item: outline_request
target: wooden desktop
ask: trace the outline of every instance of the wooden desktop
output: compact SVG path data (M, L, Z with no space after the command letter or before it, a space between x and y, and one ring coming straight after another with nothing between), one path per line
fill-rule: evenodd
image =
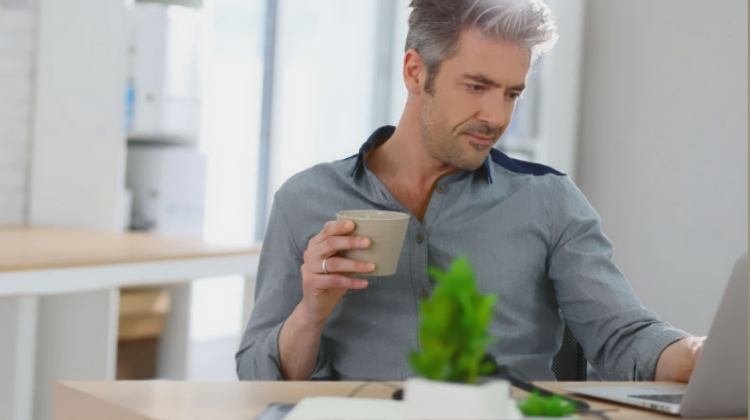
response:
M363 382L350 381L338 382L286 382L264 381L201 383L166 381L121 381L117 382L57 382L54 389L54 420L86 420L90 419L125 420L201 420L206 419L243 420L256 418L271 403L295 403L307 396L347 396L355 391L358 398L389 398L400 383L396 382L372 382L362 388ZM587 399L594 410L608 410L604 413L609 419L672 418L676 417L622 405ZM565 386L582 383L550 382L538 382L537 385L565 394ZM514 397L521 397L526 393L514 388ZM615 382L590 382L589 384L612 384ZM597 418L586 416L582 418Z

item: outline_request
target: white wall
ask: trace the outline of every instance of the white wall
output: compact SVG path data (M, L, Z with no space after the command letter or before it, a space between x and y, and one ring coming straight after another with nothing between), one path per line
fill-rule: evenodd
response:
M706 334L736 256L747 251L747 5L745 0L704 1L700 0L588 0L587 8L578 165L578 184L604 219L603 228L615 245L615 259L646 306L659 312L664 319L692 333Z
M559 39L555 46L545 57L540 76L541 87L538 113L539 137L533 140L535 152L532 160L552 167L575 178L576 172L577 126L580 109L580 94L583 34L585 7L585 0L546 0L557 21Z
M276 48L271 150L271 165L269 206L273 194L290 176L317 163L345 158L355 153L372 131L372 100L376 56L373 47L376 41L375 27L379 0L356 1L342 0L309 1L299 0L279 2ZM333 109L346 110L337 113Z
M32 82L32 70L36 14L32 0L0 1L0 224L16 224L23 223L25 219L25 210L28 161L28 144L31 116Z

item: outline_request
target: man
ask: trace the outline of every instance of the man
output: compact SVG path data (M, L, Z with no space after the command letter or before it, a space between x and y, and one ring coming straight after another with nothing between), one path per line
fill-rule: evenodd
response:
M539 1L528 0L412 0L403 72L408 98L399 126L376 129L357 155L341 161L318 165L291 178L276 194L260 259L255 307L236 358L239 379L401 379L413 375L406 358L409 351L418 349L418 304L434 287L427 274L427 265L446 267L456 256L467 255L475 270L480 289L501 296L489 333L498 338L487 350L497 362L516 369L533 379L553 379L550 362L559 348L565 322L581 343L588 359L605 379L687 381L702 347L702 338L692 337L658 320L655 314L643 308L612 261L612 246L601 232L598 216L569 178L548 167L511 159L492 147L508 126L517 98L521 95L531 63L557 37L548 9ZM341 251L370 246L368 238L352 236L353 223L330 221L338 210L370 208L404 211L412 215L396 275L363 279L373 264L339 257Z

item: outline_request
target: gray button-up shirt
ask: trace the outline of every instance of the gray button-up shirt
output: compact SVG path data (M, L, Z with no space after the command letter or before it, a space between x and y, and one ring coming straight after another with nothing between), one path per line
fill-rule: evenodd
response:
M560 347L565 321L581 344L587 358L604 378L623 380L652 380L660 352L669 344L687 335L659 320L656 314L643 307L612 260L613 247L601 231L599 216L568 177L545 166L512 159L494 149L483 166L472 172L455 172L440 179L430 199L422 222L412 216L395 276L371 278L366 289L348 292L325 324L313 378L399 380L413 375L406 354L418 348L419 301L430 294L434 286L426 271L431 264L445 269L456 256L469 256L480 290L500 295L489 333L497 339L487 349L497 362L515 368L531 379L554 379L550 363ZM256 285L255 305L236 357L239 379L281 379L278 338L282 324L302 298L300 267L308 240L342 209L379 209L409 212L365 165L364 153L391 137L394 127L378 128L355 156L339 161L317 165L290 178L276 194L262 249Z

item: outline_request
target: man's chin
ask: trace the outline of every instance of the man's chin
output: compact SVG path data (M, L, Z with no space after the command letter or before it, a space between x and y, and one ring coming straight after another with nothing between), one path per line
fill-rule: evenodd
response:
M492 148L492 145L485 146L485 145L470 144L471 148L470 154L467 160L471 161L470 166L474 166L474 169L477 169L482 166L482 165L489 155Z
M472 159L463 159L459 162L452 163L452 166L456 167L461 170L468 171L474 171L480 168L484 163L487 157L488 153L483 153L480 159L479 157L476 158L472 157Z

